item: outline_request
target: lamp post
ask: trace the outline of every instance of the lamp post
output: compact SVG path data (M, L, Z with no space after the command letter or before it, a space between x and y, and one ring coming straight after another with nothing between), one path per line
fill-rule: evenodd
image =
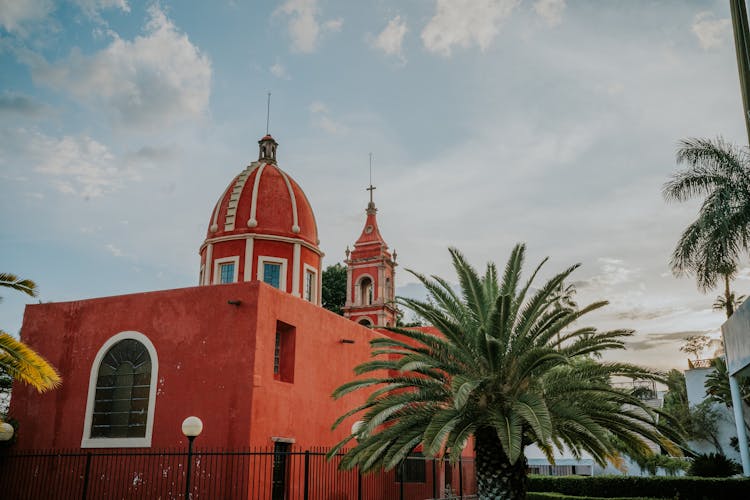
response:
M3 421L0 425L0 441L5 442L3 441L8 441L12 438L14 434L14 430L13 426Z
M182 422L182 432L188 439L189 445L188 449L187 470L186 475L185 494L184 498L187 500L191 498L190 493L191 468L192 464L193 441L202 432L203 424L199 417L193 416L189 416Z
M359 442L361 433L365 424L362 420L358 420L353 423L351 427L351 433L354 437L357 442ZM358 465L358 474L357 499L362 500L362 475L360 467Z

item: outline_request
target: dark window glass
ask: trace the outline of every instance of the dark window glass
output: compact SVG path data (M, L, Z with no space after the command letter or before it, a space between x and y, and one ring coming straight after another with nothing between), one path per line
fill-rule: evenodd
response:
M235 267L234 261L230 263L220 264L220 283L224 284L225 283L234 283L234 265Z
M145 437L150 394L151 370L151 359L144 345L133 339L125 339L117 343L108 350L99 366L91 428L91 438L115 438Z
M280 288L280 276L281 264L273 263L264 263L263 281L268 284L276 288Z
M280 371L280 363L281 341L281 333L277 330L275 337L274 360L274 375L278 375Z

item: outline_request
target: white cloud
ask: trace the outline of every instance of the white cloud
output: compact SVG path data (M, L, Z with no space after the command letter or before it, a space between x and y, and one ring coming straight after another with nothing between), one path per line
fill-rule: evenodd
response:
M78 5L89 17L98 18L100 11L113 8L116 8L124 12L130 12L130 7L127 0L75 0L74 3Z
M587 284L608 287L618 286L632 281L641 271L637 268L628 267L624 261L620 259L605 257L596 259L600 265L600 273L587 281Z
M549 26L554 26L559 25L562 21L562 15L566 7L566 0L537 0L533 7L535 11Z
M25 24L43 19L54 9L51 0L0 0L0 25L9 32L23 35L26 33L23 27Z
M421 34L424 45L430 51L446 56L450 55L453 45L466 48L476 44L483 50L487 48L498 32L501 24L512 12L520 0L436 0L436 12Z
M339 18L325 21L322 26L319 20L319 7L316 0L288 0L273 13L288 15L288 29L292 42L292 49L297 52L310 53L316 49L320 35L324 32L335 32L340 31L343 25L343 20Z
M210 60L178 29L158 6L149 7L149 18L143 34L132 41L121 39L117 34L110 32L113 39L107 48L88 56L75 49L65 60L49 63L40 56L27 52L20 55L29 64L35 82L66 91L80 101L95 107L103 105L116 123L132 127L154 129L179 121L202 116L208 107L212 72Z
M340 135L348 132L348 128L342 123L335 121L331 116L331 114L327 106L323 103L319 101L315 101L310 104L309 109L311 116L312 122L315 127L319 128L332 135Z
M285 67L281 63L277 61L275 64L270 67L270 71L272 75L278 78L283 79L289 79L289 77Z
M704 49L711 49L721 47L729 37L731 33L731 22L728 18L716 19L713 13L705 11L696 14L692 27L692 31L698 39L700 46Z
M57 138L48 136L36 131L17 129L3 131L0 143L0 165L4 170L23 169L30 169L40 175L41 181L35 179L35 184L50 183L59 193L79 196L87 199L101 196L122 187L125 182L141 180L136 168L120 165L107 147L86 135Z
M405 58L403 54L403 43L404 37L408 30L406 21L402 20L400 16L397 16L390 20L384 29L372 42L372 46L383 51L387 55L396 57L403 62L405 62Z
M124 254L120 248L111 243L109 243L105 245L105 247L114 257L120 257L124 256Z

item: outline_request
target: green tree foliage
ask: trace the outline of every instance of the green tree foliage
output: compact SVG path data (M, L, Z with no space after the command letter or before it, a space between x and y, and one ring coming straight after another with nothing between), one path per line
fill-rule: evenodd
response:
M45 359L23 343L0 329L0 372L15 380L19 380L32 386L40 392L55 388L60 384L61 380L57 372ZM36 283L27 279L22 279L10 273L0 273L0 287L8 288L19 291L33 297L37 295Z
M681 202L697 197L703 200L697 219L684 231L672 255L671 264L673 272L677 275L694 275L700 290L706 291L715 287L721 279L724 283L725 309L728 318L734 312L730 282L736 273L738 260L747 250L750 242L750 157L747 149L734 146L719 138L715 140L692 138L680 141L676 156L677 163L686 165L685 169L676 173L663 187L663 196L669 201Z
M350 435L330 451L332 456L356 438L358 443L346 453L340 465L345 468L359 466L363 471L397 466L418 444L427 456L447 455L456 461L470 437L474 436L474 450L479 498L525 498L527 480L524 448L535 442L552 462L554 450L566 448L576 456L587 452L601 465L623 453L649 455L646 438L678 454L673 442L658 431L655 411L625 390L614 389L608 381L614 376L651 380L661 378L647 369L624 363L601 362L593 356L611 349L624 349L624 339L633 333L625 330L599 332L596 328L571 326L585 315L607 304L603 300L576 309L560 306L559 287L578 266L568 268L540 286L532 286L541 263L525 282L521 276L526 248L519 244L513 251L501 277L492 263L481 276L455 248L450 251L460 285L458 293L443 278L413 273L427 289L432 302L401 298L398 303L412 310L440 331L440 336L396 327L390 337L371 340L374 359L355 368L358 375L369 375L340 386L333 395L337 398L360 389L372 391L367 401L336 420L335 427L354 415L363 422L355 435Z
M322 303L323 307L340 315L344 314L342 308L343 308L346 302L347 284L347 269L343 264L337 263L326 268L322 274Z
M700 355L705 348L709 345L710 341L709 337L705 335L695 335L687 338L684 343L680 348L680 351L690 354L694 355L696 359L699 359Z
M712 401L723 404L729 408L733 407L729 382L729 376L725 360L720 357L712 360L712 367L715 369L707 376L704 384L706 389L706 393ZM740 379L740 391L741 397L746 406L750 406L750 377L744 377Z
M700 454L693 458L687 473L689 476L708 477L729 477L742 472L741 466L735 461L728 458L722 453Z

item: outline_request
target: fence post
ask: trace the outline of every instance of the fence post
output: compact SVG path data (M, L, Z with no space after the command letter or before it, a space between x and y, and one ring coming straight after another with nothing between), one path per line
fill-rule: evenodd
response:
M459 481L460 499L463 500L464 496L463 493L464 492L463 485L463 459L461 456L459 459Z
M406 459L405 459L399 464L400 474L400 497L399 495L400 500L404 500L404 483L405 467L405 463Z
M436 458L432 458L432 476L433 488L432 495L434 499L438 498L437 492L438 490L437 469L436 466Z
M309 450L306 450L304 460L304 488L303 492L304 500L309 500L309 472L310 458L310 454Z
M357 500L362 500L362 472L359 466L357 467L358 477L358 484L357 489L358 487L357 494Z
M84 476L83 481L82 496L82 500L86 500L89 481L90 469L92 455L90 451L86 453L86 458Z

